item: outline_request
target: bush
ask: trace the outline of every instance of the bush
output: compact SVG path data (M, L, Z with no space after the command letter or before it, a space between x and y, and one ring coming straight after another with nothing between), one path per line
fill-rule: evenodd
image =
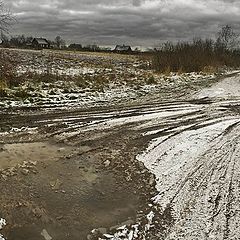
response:
M220 42L209 39L204 40L200 39L196 39L192 42L179 42L176 44L169 42L165 43L160 49L156 50L154 54L153 53L152 64L153 68L158 72L164 73L175 72L197 72L204 71L211 72L216 70L220 67L226 66L229 67L240 67L240 50L231 50L224 47Z

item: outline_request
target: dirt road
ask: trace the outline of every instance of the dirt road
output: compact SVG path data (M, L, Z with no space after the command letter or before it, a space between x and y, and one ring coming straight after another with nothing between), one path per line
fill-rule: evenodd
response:
M0 124L1 130L0 162L1 176L0 217L7 219L7 225L1 232L6 238L15 240L40 239L116 239L239 239L240 235L238 226L240 218L239 209L239 150L240 76L236 75L225 79L208 89L203 90L187 99L146 102L135 106L71 110L59 110L47 112L42 109L2 111ZM98 229L91 233L91 229Z

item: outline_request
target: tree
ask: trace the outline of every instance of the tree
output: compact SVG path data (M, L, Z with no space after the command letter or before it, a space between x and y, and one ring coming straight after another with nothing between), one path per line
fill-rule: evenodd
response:
M10 44L13 46L18 47L22 47L26 45L27 41L25 36L23 35L19 35L17 36L12 36L10 39Z
M10 10L5 7L3 2L1 0L0 2L0 31L3 32L8 32L8 30L11 24L14 19L10 11Z
M70 44L68 47L69 49L74 50L82 50L82 45L81 44L77 44L73 43L74 44Z
M238 39L239 35L240 34L235 33L231 26L227 25L223 27L222 28L218 33L217 36L217 42L216 40L217 45L221 46L223 48L230 50L232 50L238 47L239 41Z
M3 33L3 31L1 31L1 36L2 44L4 45L8 45L9 44L9 40L8 36Z
M59 36L58 35L55 39L56 44L59 49L65 46L65 41Z

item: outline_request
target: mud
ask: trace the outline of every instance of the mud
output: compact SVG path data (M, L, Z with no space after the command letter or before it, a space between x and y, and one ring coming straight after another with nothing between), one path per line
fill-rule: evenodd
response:
M166 99L162 101L154 100L152 104L147 97L145 101L137 105L106 108L80 109L60 111L56 109L49 112L42 109L29 110L19 109L18 113L4 110L0 124L1 132L0 161L1 175L0 216L6 218L8 225L1 231L9 240L44 239L41 233L46 233L54 239L97 239L98 235L90 234L91 230L101 228L101 231L115 234L118 227L130 221L130 225L139 224L139 232L134 239L194 239L205 239L237 239L238 233L237 226L239 222L238 205L239 170L238 166L239 148L239 109L240 101L237 90L233 95L229 89L224 97L208 95L206 91L185 100ZM154 215L149 228L146 217L152 210ZM230 82L240 78L237 74Z
M134 158L137 149L128 148L128 144L135 135L126 134L125 130L115 131L81 130L81 127L87 127L102 118L102 112L85 112L81 110L67 113L57 112L49 114L22 112L18 116L10 113L5 116L5 121L8 122L10 131L2 132L1 147L1 190L0 203L1 215L5 217L8 223L2 233L9 239L44 239L41 234L44 228L53 239L86 239L92 229L100 228L109 229L114 226L121 226L122 222L131 221L135 223L139 209L144 209L149 198L144 195L152 196L154 192L154 185L150 185L144 189L144 185L138 183L139 176L133 180L131 172L144 170L144 166L138 166L138 161ZM26 126L26 115L30 124ZM149 174L145 170L146 180ZM4 121L0 127L4 126Z
M71 150L70 146L66 148L42 142L34 142L32 143L22 143L2 144L1 148L0 149L0 158L1 160L0 165L0 169L2 169L16 166L17 164L21 164L25 161L37 161L35 162L42 161L48 162L51 161L56 161L62 156L70 154Z
M86 237L91 230L98 227L110 227L119 224L127 219L135 219L136 215L136 210L141 202L137 193L131 190L132 184L125 183L124 179L110 171L103 165L101 156L97 153L91 152L92 148L85 146L74 149L68 146L64 148L51 145L44 143L34 143L8 144L4 145L1 154L1 167L6 168L19 166L27 160L36 161L35 171L33 173L31 168L27 167L28 172L22 172L22 170L16 170L15 174L1 182L1 194L0 198L1 208L1 214L6 216L8 225L5 229L5 236L9 239L44 239L41 235L42 230L46 229L49 235L55 239L86 239ZM92 153L87 154L88 150Z

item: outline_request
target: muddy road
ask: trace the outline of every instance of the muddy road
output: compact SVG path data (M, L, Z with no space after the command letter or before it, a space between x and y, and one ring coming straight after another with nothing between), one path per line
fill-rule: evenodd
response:
M146 101L140 105L91 109L61 110L44 111L44 109L17 109L1 111L0 131L0 164L1 174L0 217L6 218L7 224L1 232L7 239L17 240L66 239L136 239L239 239L240 208L239 203L240 165L239 161L240 119L240 76L237 75L223 79L212 87L193 94L191 98L174 100Z

